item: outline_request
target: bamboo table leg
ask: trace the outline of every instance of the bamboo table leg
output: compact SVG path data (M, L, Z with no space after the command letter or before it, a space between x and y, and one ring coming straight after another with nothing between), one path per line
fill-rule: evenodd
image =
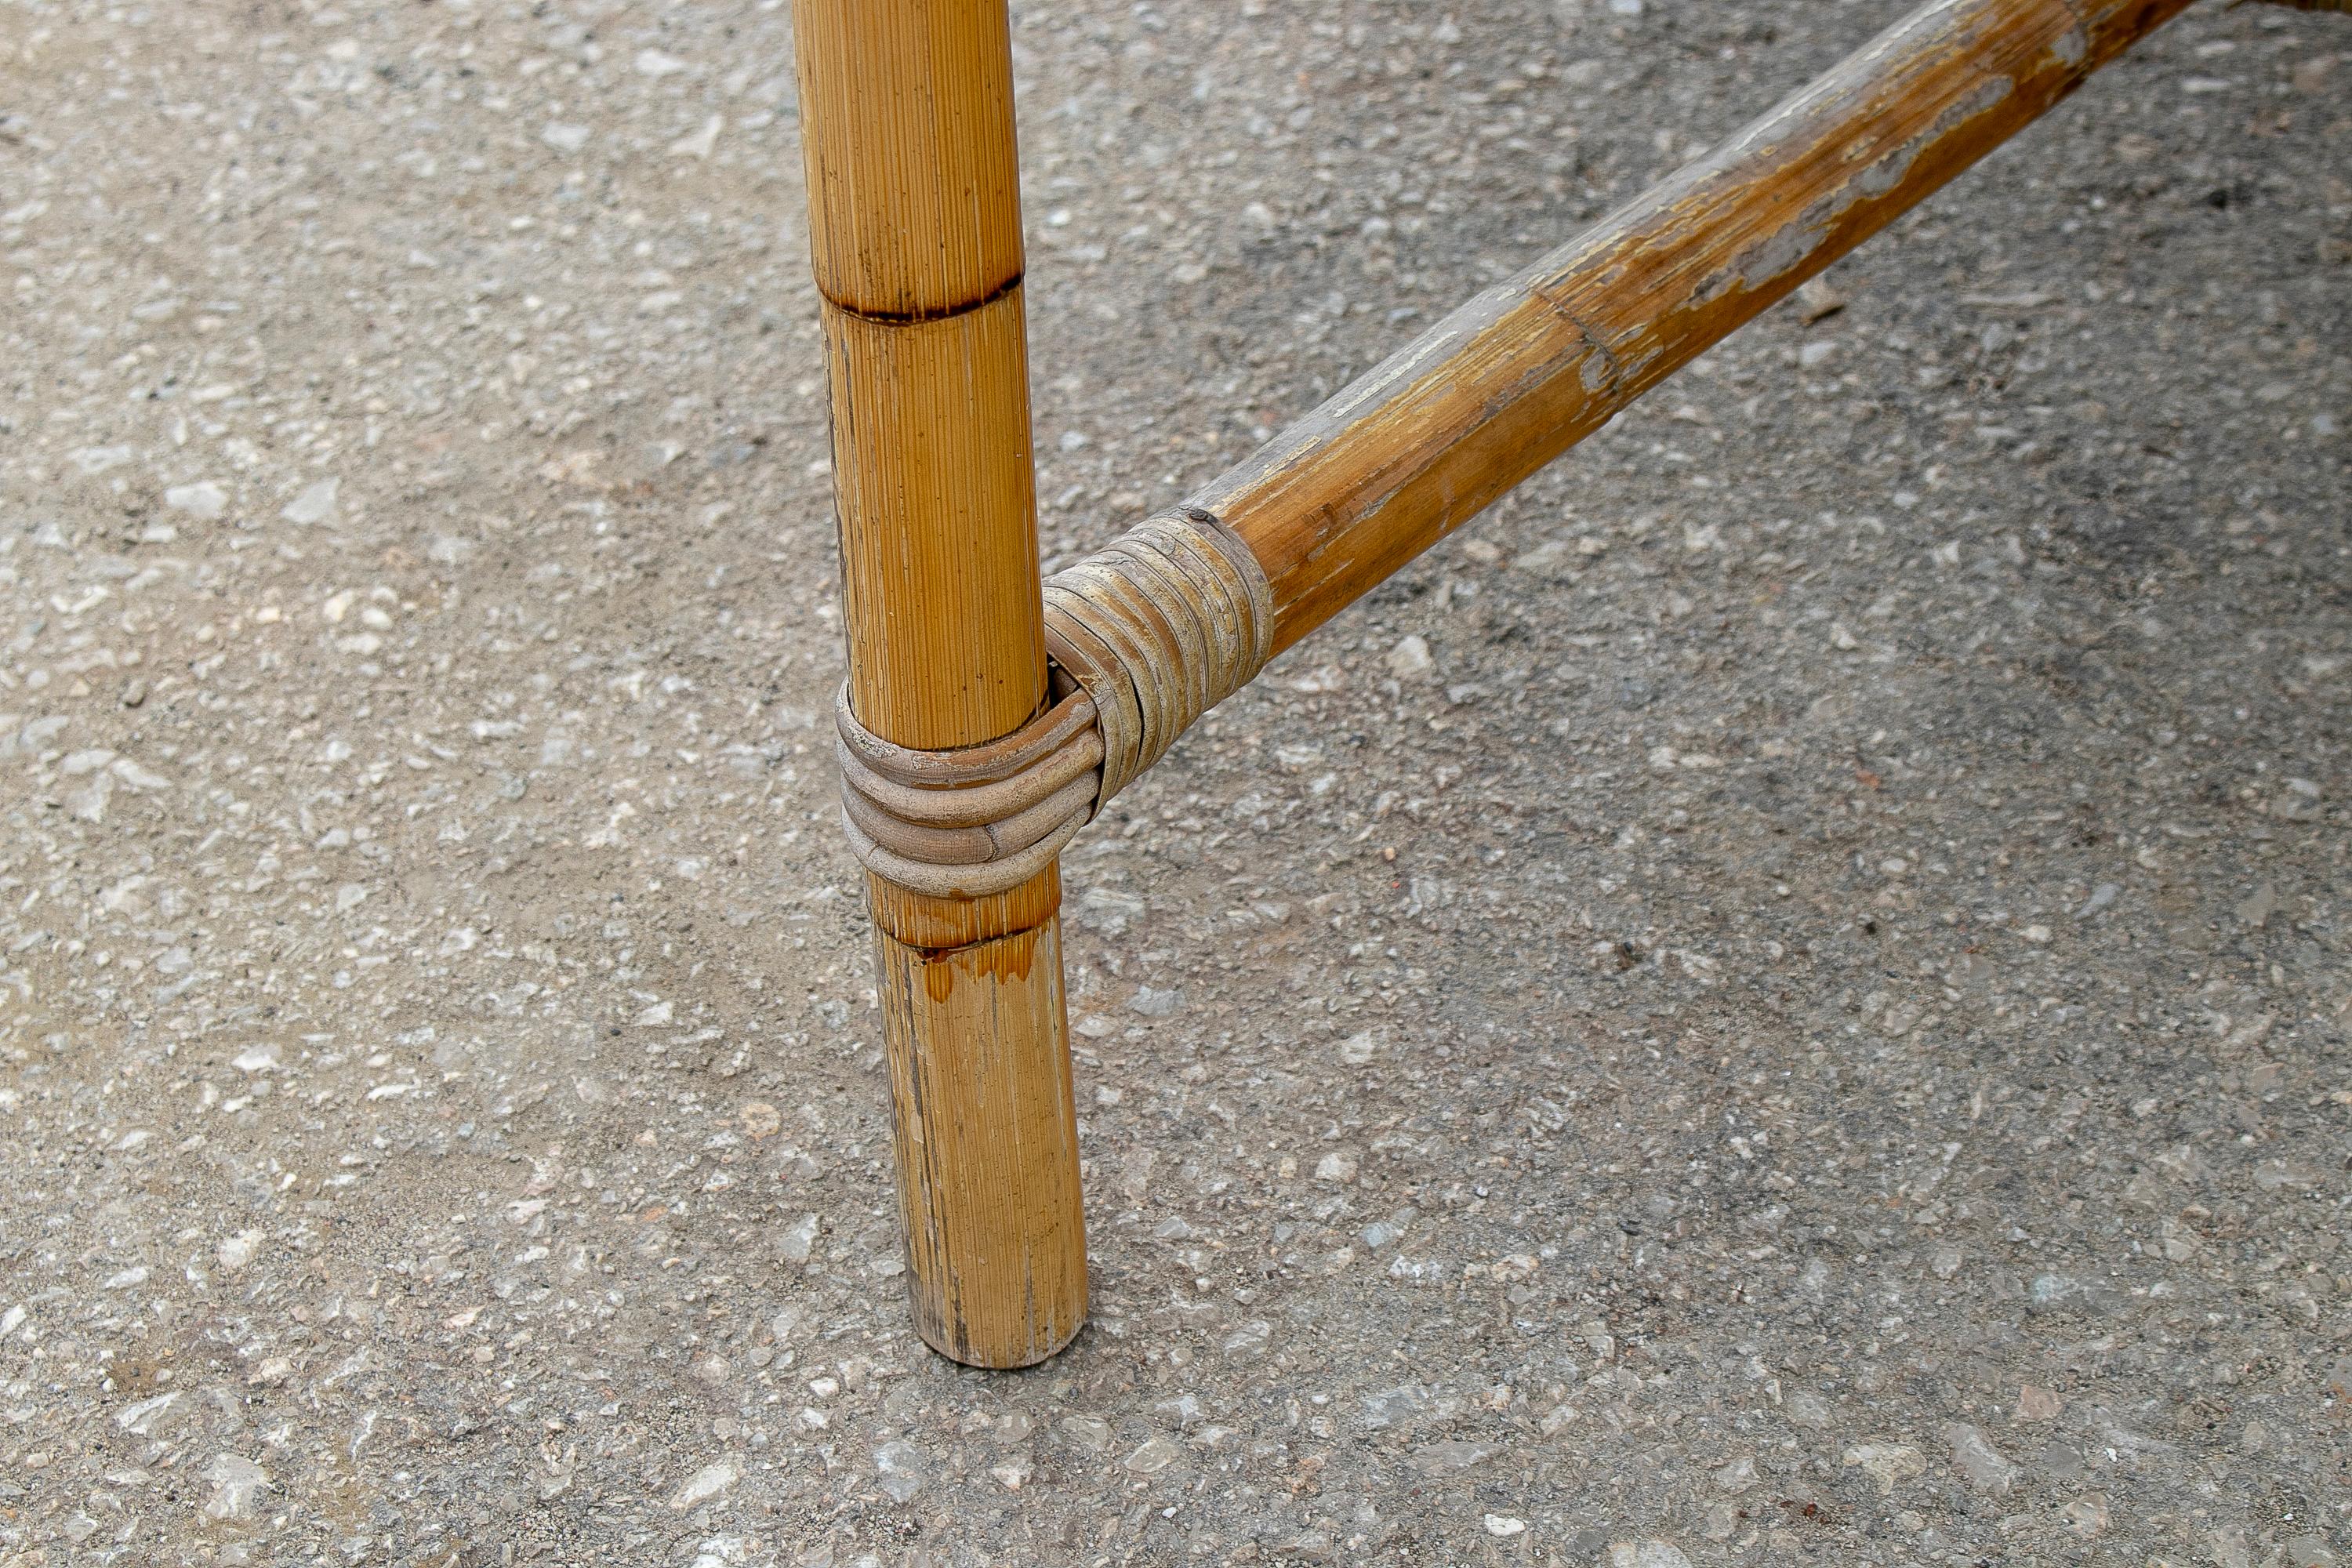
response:
M1036 548L1009 35L1004 0L796 0L795 20L814 268L824 299L853 710L866 728L899 745L943 750L991 741L1018 729L1041 709L1047 680ZM1085 1249L1059 947L1057 868L1008 892L971 901L921 896L868 878L891 1083L899 1191L916 1322L928 1342L960 1362L1000 1367L1033 1364L1068 1342L1087 1310Z

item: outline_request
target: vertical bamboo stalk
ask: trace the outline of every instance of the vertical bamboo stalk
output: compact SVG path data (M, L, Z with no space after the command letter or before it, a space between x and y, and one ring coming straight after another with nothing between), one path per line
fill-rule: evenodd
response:
M898 744L939 750L998 739L1033 718L1047 695L1027 395L1022 239L1005 0L796 0L795 24L814 268L824 300L853 710L866 727ZM1085 1245L1061 973L1058 870L1050 868L1017 889L977 901L926 898L868 878L892 1091L898 1188L915 1321L925 1339L946 1355L980 1366L1023 1366L1050 1356L1076 1331L1087 1310Z

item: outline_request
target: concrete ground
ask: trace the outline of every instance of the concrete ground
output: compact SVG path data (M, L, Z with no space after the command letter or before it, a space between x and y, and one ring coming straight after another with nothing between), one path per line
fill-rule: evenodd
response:
M907 1330L859 882L834 825L822 714L841 674L814 302L805 272L787 13L775 0L0 3L0 1564L785 1565L1319 1562L1416 1564L2316 1564L2352 1560L2352 18L2203 5L1831 276L1835 293L1766 319L1282 661L1086 835L1066 872L1096 1313L1065 1355L1023 1375L959 1370ZM1018 16L1045 551L1066 557L1221 468L1415 330L1821 69L1904 8L1620 0L1073 5Z

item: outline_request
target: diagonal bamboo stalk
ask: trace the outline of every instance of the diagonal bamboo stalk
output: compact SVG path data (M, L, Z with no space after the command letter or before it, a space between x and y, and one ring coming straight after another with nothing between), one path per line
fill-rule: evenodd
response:
M1276 649L1289 647L1711 346L1835 261L2060 101L2095 71L2186 7L2189 0L1932 0L1708 154L1452 314L1187 500L1242 537L1273 584Z

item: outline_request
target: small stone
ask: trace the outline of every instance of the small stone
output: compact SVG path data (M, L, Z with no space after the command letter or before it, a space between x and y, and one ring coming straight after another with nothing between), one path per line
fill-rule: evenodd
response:
M1414 1452L1412 1463L1423 1474L1434 1476L1454 1474L1467 1470L1493 1458L1502 1450L1497 1445L1450 1439L1424 1445Z
M1152 1437L1130 1453L1124 1462L1125 1468L1131 1474L1147 1477L1160 1472L1182 1458L1182 1450L1179 1445L1167 1437Z
M808 1262L822 1225L820 1215L810 1214L784 1230L780 1239L780 1249L787 1261L798 1264Z
M1272 1325L1269 1320L1251 1320L1227 1336L1221 1344L1225 1356L1237 1360L1253 1358L1264 1354L1271 1343Z
M2236 905L2235 912L2239 920L2248 926L2258 929L2263 927L2279 907L2279 900L2273 883L2265 880L2254 892Z
M1408 1425L1428 1406L1428 1392L1419 1385L1408 1384L1363 1396L1364 1414L1362 1425L1375 1430Z
M143 1437L155 1436L168 1426L181 1413L178 1408L186 1399L184 1393L174 1391L135 1402L118 1412L114 1419L121 1429Z
M299 526L313 526L325 521L335 513L340 480L334 477L313 482L281 510L282 519Z
M2000 1453L1979 1427L1964 1423L1950 1423L1943 1430L1950 1450L1952 1463L1975 1488L1995 1496L2006 1496L2014 1484L2021 1468Z
M169 788L169 779L144 767L131 758L116 757L110 766L110 772L132 788L151 791Z
M1018 1492L1034 1474L1034 1463L1025 1456L1015 1456L991 1468L990 1475L1009 1490Z
M715 114L709 116L698 130L678 140L669 147L671 155L704 160L709 159L726 123L724 115Z
M1131 1204L1139 1204L1150 1189L1152 1168L1157 1163L1157 1152L1148 1148L1131 1149L1122 1161L1118 1182L1119 1190Z
M1917 1447L1897 1443L1875 1441L1848 1447L1842 1457L1844 1465L1860 1468L1877 1484L1883 1496L1891 1495L1898 1484L1924 1476L1927 1464Z
M1156 1402L1152 1407L1154 1415L1166 1424L1181 1431L1187 1430L1205 1418L1206 1412L1197 1395L1189 1392Z
M84 476L95 476L129 461L135 456L134 448L127 445L110 445L76 448L68 453L68 457Z
M1634 1542L1620 1542L1610 1544L1606 1560L1609 1568L1692 1568L1689 1559L1678 1547L1664 1540L1650 1539ZM1623 0L1612 0L1612 4L1622 4Z
M714 1536L700 1542L697 1554L688 1568L740 1568L754 1562L753 1542L732 1533ZM560 1492L552 1494L542 1492L542 1500ZM761 1558L761 1562L772 1562L772 1559Z
M671 1509L677 1511L687 1511L722 1494L734 1485L740 1476L740 1468L732 1458L713 1461L699 1468L677 1489L669 1502Z
M261 1495L268 1486L268 1477L260 1465L237 1454L223 1453L215 1455L200 1474L214 1488L202 1510L214 1520L226 1521L253 1518L258 1511Z
M1359 1168L1358 1161L1351 1155L1336 1151L1325 1155L1317 1164L1314 1174L1317 1180L1339 1184L1350 1183L1356 1179Z
M592 133L589 127L575 123L551 122L540 132L542 142L554 150L566 154L576 154L587 144Z
M163 497L167 507L207 521L215 521L225 514L228 499L226 490L218 484L209 481L199 481L168 488Z
M1076 1447L1097 1456L1107 1452L1110 1447L1113 1434L1108 1423L1101 1417L1087 1415L1071 1415L1064 1419L1060 1427L1063 1436Z
M1488 1535L1500 1539L1505 1539L1523 1534L1527 1529L1526 1521L1518 1518L1488 1513L1483 1517L1483 1528Z
M1434 674L1435 663L1427 641L1418 634L1409 634L1398 641L1386 657L1386 665L1392 676L1401 680L1424 679Z
M781 1129L782 1118L776 1107L764 1101L753 1101L745 1103L741 1112L741 1121L746 1134L756 1140L774 1135Z
M910 1500L924 1486L929 1471L929 1456L915 1444L903 1440L893 1440L879 1445L873 1453L879 1486L894 1500L903 1504Z
M1961 1268L1964 1260L1963 1248L1950 1241L1937 1244L1930 1255L1930 1269L1937 1279L1948 1280L1956 1276Z
M1540 543L1516 556L1510 564L1514 570L1542 577L1556 576L1573 570L1579 563L1579 556L1573 545L1567 541L1554 540Z
M1796 300L1802 323L1810 325L1840 312L1847 307L1850 300L1822 278L1816 277L1801 286L1796 293Z
M1719 1489L1735 1494L1747 1491L1759 1483L1759 1479L1753 1457L1744 1455L1737 1458L1717 1469L1714 1474L1715 1483Z
M2028 1384L2021 1386L2013 1418L2019 1421L2041 1421L2054 1420L2062 1411L2062 1401L2054 1393L2038 1385Z
M1173 1014L1182 1004L1182 992L1177 988L1158 989L1147 985L1139 987L1127 1005L1131 1011L1147 1017L1162 1017Z
M2028 1284L2026 1300L2030 1310L2040 1311L2105 1311L2114 1305L2111 1293L2102 1282L2047 1271L2033 1278Z
M639 51L634 60L634 68L639 74L657 79L683 72L689 68L688 62L657 48L646 47Z
M1786 1412L1793 1424L1815 1430L1825 1430L1832 1424L1834 1416L1833 1407L1826 1397L1811 1390L1800 1390L1789 1394L1786 1403Z
M247 1229L232 1235L222 1241L216 1250L217 1262L224 1271L234 1274L251 1265L266 1237L260 1230Z
M2258 1163L2251 1174L2255 1186L2266 1192L2315 1187L2322 1184L2323 1177L2317 1168L2282 1159L2273 1159Z

